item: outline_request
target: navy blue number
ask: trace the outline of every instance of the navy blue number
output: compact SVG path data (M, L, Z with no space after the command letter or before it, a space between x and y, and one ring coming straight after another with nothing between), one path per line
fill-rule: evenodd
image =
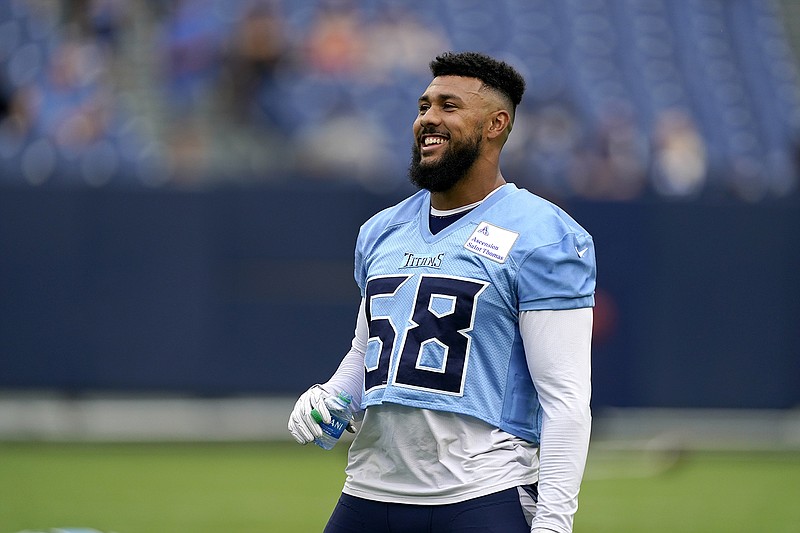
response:
M488 284L467 279L435 276L421 276L418 286L408 327L400 352L394 382L399 385L452 394L462 394L471 340L469 334L473 327L477 297ZM373 299L393 296L408 277L404 276L372 278L367 284L366 297L366 314L369 326L369 342L379 341L377 363L365 368L365 390L387 384L392 355L397 337L397 330L388 315L372 315L372 305ZM438 355L432 358L435 364L425 361L425 353Z
M374 366L365 368L365 390L368 391L375 387L386 385L390 366L390 362L396 339L396 329L388 316L373 316L372 308L373 299L392 296L403 283L407 280L409 276L375 277L368 282L366 292L365 312L369 327L369 342L375 341L379 343L379 353L377 362Z
M422 276L418 288L411 320L412 324L406 334L394 380L398 384L429 390L461 395L471 339L468 334L474 325L475 305L478 296L487 284L461 278ZM425 349L431 349L440 354L438 366L432 367L422 364Z

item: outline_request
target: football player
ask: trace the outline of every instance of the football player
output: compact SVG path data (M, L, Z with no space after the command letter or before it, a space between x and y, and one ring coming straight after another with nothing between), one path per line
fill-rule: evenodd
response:
M500 170L500 154L513 126L526 84L520 74L508 64L479 53L444 53L431 62L432 81L419 98L409 175L421 191L370 218L361 228L356 242L355 275L362 297L351 348L329 381L315 385L299 397L288 423L290 432L299 443L311 442L321 431L310 412L316 407L328 422L324 399L341 391L349 392L364 416L350 448L343 491L324 532L330 533L571 532L590 437L590 352L596 269L592 237L561 208L507 181Z

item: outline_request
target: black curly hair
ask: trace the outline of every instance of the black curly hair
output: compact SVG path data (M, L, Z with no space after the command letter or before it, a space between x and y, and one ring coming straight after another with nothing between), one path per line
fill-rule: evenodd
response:
M508 98L515 108L521 101L525 88L524 78L511 65L483 54L475 52L462 52L458 53L446 52L436 57L430 64L430 69L434 77L443 76L455 76L470 77L478 79L486 86L499 92Z

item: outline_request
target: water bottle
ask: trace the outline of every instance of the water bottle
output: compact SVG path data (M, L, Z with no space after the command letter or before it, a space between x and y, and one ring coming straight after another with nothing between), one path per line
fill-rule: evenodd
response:
M314 439L315 444L326 450L332 449L338 441L344 431L353 419L353 415L351 407L352 399L351 395L341 390L338 395L329 397L324 400L327 407L331 415L331 421L328 425L322 422L322 417L316 409L312 409L311 416L321 427L323 435Z

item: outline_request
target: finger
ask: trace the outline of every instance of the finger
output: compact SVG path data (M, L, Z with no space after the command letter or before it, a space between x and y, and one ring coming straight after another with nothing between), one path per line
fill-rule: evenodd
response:
M311 441L309 441L304 438L300 433L295 431L294 429L290 429L290 433L296 442L303 445L304 445Z
M288 427L290 433L295 440L300 444L306 444L310 441L301 429L301 427L294 423L294 421L290 420Z
M300 412L294 412L291 417L290 422L290 432L297 438L299 434L303 444L313 441L315 437L321 436L322 432L320 427L314 423L308 424Z
M322 423L329 424L331 423L332 419L330 412L328 408L325 403L323 398L319 398L312 410L314 409L318 412L322 419ZM308 416L311 417L310 411ZM312 419L313 422L313 416Z
M290 417L288 423L288 429L290 433L297 442L304 445L307 441L304 439L297 421L295 412L293 412Z
M313 437L318 437L322 436L323 432L321 427L318 421L314 417L310 412L308 415L301 418L301 421L303 425ZM312 410L313 413L316 410Z
M322 423L331 423L331 418L330 413L324 401L324 390L321 394L316 394L308 393L301 400L296 408L296 411L300 410L303 420L307 420L309 426L319 424L316 420L313 419L311 412L315 410L318 412L322 419Z

